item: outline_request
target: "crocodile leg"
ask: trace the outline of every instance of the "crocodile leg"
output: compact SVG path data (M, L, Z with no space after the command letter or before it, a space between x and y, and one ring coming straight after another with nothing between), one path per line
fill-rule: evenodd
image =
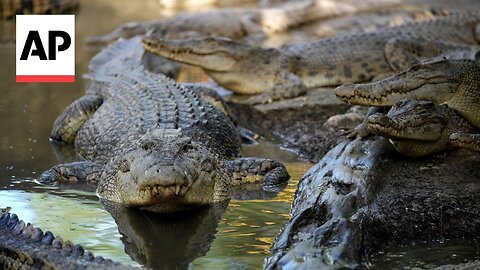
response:
M271 102L283 99L288 99L300 96L306 93L307 88L301 79L297 75L290 73L286 73L278 76L274 86L263 93L254 96L247 99L245 103L252 105L258 104L271 103Z
M78 131L85 122L98 108L102 104L103 100L100 96L92 95L87 95L78 99L68 106L63 112L56 120L53 126L50 138L57 141L68 143L72 144Z
M252 131L242 127L237 127L237 130L240 136L241 140L243 144L258 144L257 138L258 140L261 136L258 134Z
M287 182L290 177L284 165L269 159L248 157L246 158L240 158L229 162L229 166L233 176L232 186L238 187L244 184L260 184L265 190L273 189Z
M476 134L460 132L454 132L456 133L452 133L449 137L450 143L454 146L463 148L475 151L480 152L480 134Z
M80 181L85 181L88 187L96 188L98 181L103 170L103 166L93 162L89 161L83 161L79 162L75 162L56 165L44 172L40 177L38 181L44 184L56 184L54 183L76 184Z

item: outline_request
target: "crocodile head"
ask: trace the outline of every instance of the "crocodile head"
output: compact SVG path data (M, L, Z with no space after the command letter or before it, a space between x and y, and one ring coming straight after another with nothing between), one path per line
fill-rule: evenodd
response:
M372 133L388 138L396 150L401 154L412 157L421 157L436 153L445 150L448 146L448 115L443 113L446 108L442 106L436 106L434 103L426 101L406 100L398 103L386 114L375 114L368 117L367 126L368 130Z
M406 99L428 100L436 103L436 104L444 102L451 98L461 83L459 73L466 71L462 63L469 60L450 60L443 58L436 58L429 60L420 62L397 74L375 82L360 84L351 84L338 87L335 91L336 96L343 101L352 104L372 106L392 106L397 102Z
M133 141L131 148L123 155L110 161L107 165L103 179L99 184L97 191L102 198L123 203L124 205L162 213L177 212L191 208L204 206L221 201L229 197L229 176L216 156L201 144L184 135L177 129L160 131L156 130L148 133Z
M392 107L387 114L377 113L368 117L368 130L378 135L386 137L390 139L399 140L436 141L441 137L442 132L446 125L446 121L445 117L434 103L426 101L409 100L405 100L399 102Z
M269 88L273 85L276 72L280 67L275 61L278 57L280 53L277 49L252 46L234 41L226 38L210 36L204 37L176 40L170 40L148 37L143 37L143 43L145 50L163 57L179 62L200 67L218 83L224 87L239 93L251 94L260 93Z
M227 38L211 37L212 36L188 39L175 40L147 37L143 37L143 43L146 50L159 55L176 61L198 66L213 71L227 71L231 69L248 48L248 46L238 43Z

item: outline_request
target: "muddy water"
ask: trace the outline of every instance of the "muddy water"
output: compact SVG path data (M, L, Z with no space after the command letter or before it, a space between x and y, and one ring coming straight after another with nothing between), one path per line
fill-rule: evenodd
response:
M119 227L111 215L106 211L93 192L44 187L33 181L41 172L58 162L52 147L47 139L53 122L66 106L84 93L85 82L81 77L87 70L88 62L97 51L85 47L82 42L87 36L105 33L121 23L132 20L158 18L161 14L157 1L142 0L142 6L136 1L123 0L107 1L82 0L76 19L77 26L76 63L77 82L73 84L18 84L14 83L15 75L15 46L2 46L0 53L0 86L2 97L0 101L0 207L10 206L19 217L44 229L81 244L95 253L127 264L138 265L131 257L152 266L159 265L157 261L171 261L172 265L192 262L193 267L200 269L230 268L257 269L261 267L275 236L289 218L288 213L296 182L311 164L298 162L294 155L267 143L245 147L244 156L255 155L275 158L286 163L292 176L292 181L286 190L273 200L232 201L221 218L218 224L208 225L205 234L214 234L217 230L214 241L205 240L204 247L187 249L195 235L186 236L184 247L173 247L175 241L168 241L154 230L186 226L178 222L168 226L157 220L152 231L137 231L138 235L156 243L147 243L142 247L144 253L156 253L148 249L149 245L161 244L166 247L172 246L170 253L159 252L143 261L138 251L122 242L122 236L119 232ZM203 224L199 224L198 231L203 232Z

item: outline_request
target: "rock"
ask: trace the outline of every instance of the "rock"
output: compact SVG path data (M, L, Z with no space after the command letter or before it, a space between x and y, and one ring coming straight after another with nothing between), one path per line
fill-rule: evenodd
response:
M377 137L367 139L342 142L326 154L299 182L291 213L292 217L276 240L271 250L273 255L267 260L266 269L322 269L363 268L366 259L389 247L434 241L449 238L453 239L477 235L480 228L480 189L478 165L480 161L480 155L462 150L445 155L421 159L405 158L396 153L387 141ZM429 168L422 172L421 168Z

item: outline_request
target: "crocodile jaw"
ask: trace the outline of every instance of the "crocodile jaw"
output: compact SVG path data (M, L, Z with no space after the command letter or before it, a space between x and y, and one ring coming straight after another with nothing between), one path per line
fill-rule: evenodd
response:
M182 170L177 166L176 168L170 167L156 168L152 168L139 175L134 172L125 172L117 171L116 177L115 189L119 197L118 201L129 207L133 207L160 213L167 213L176 212L209 205L214 201L215 186L212 182L215 178L208 174L202 171L198 173L194 171L189 172Z
M231 50L231 46L235 46L233 42L229 40L216 38L196 38L184 40L173 40L155 39L147 37L144 37L142 41L145 49L146 50L157 55L179 62L200 67L210 71L225 72L230 71L237 62L236 58Z
M460 84L460 82L455 74L458 70L456 62L441 58L424 61L412 66L404 71L381 80L369 83L344 85L336 88L335 92L336 96L343 101L352 104L372 106L392 106L396 103L404 99L428 100L438 104L442 103L452 98Z
M407 99L428 100L437 103L442 103L450 99L453 95L458 86L458 83L445 80L441 80L431 81L423 79L406 78L402 79L395 75L386 79L370 83L344 85L336 88L335 93L338 98L346 103L359 105L372 106L392 106L396 103L402 100Z
M378 113L368 117L367 127L370 132L390 139L397 140L433 141L439 140L441 138L444 127L442 120L434 116L430 117L426 117L412 114L411 117L404 118L393 116Z
M226 173L221 172L225 167L218 157L203 144L183 135L182 130L155 130L142 135L139 139L132 139L132 144L126 152L108 162L105 167L105 171L97 187L97 194L103 199L120 203L126 206L162 213L176 212L205 206L227 198L230 193L229 187L230 179L225 178Z

